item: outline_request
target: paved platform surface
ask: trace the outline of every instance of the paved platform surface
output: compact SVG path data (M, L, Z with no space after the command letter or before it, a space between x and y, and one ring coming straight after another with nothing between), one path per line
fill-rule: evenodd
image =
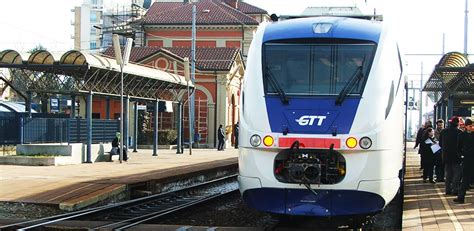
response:
M152 156L152 150L140 150L136 153L129 153L130 158L127 162L119 163L118 159L113 162L99 162L92 164L87 164L60 166L34 166L0 165L0 202L23 202L27 203L60 205L62 209L69 210L78 209L73 206L87 200L87 205L111 195L117 194L124 191L127 184L163 179L179 174L184 174L228 165L237 164L238 149L229 148L224 151L218 151L214 149L193 149L193 155L189 155L189 150L185 150L185 154L176 154L176 150L158 150L158 156Z
M422 170L420 170L420 160L419 156L415 150L409 149L407 154L406 165L406 171L404 193L404 205L403 220L402 224L403 230L474 230L474 189L468 190L465 200L466 203L461 205L453 203L454 196L445 196L444 182L439 182L435 184L427 183L423 183L422 178ZM413 147L414 143L409 143L407 147Z

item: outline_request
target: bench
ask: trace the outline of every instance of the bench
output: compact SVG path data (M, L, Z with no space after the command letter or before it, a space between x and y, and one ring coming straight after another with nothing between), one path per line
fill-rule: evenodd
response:
M114 160L119 160L120 156L119 158L119 154L113 154L113 156L109 150L108 152L104 152L104 160L109 161L107 162L112 162ZM116 156L116 158L113 157Z

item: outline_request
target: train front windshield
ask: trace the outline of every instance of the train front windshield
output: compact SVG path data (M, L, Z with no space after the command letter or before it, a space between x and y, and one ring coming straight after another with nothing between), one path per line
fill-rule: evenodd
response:
M270 95L283 93L289 95L303 95L307 96L318 95L326 96L331 95L338 95L349 85L351 85L347 93L349 95L361 95L370 69L375 52L376 45L371 43L353 44L305 44L283 43L265 43L263 51L263 66L265 93Z

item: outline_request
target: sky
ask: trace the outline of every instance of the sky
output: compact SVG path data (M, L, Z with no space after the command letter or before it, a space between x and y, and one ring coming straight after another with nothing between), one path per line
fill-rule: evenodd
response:
M368 11L384 15L384 23L389 24L391 29L396 31L400 47L405 56L407 66L405 70L409 80L414 80L414 87L419 87L421 75L426 81L441 57L443 49L443 34L445 38L444 52L458 51L464 52L464 22L465 0L354 0L350 1L346 0L243 0L246 2L278 15L299 15L307 6L335 6L350 2L363 6L367 3ZM73 33L73 13L71 9L81 4L83 0L19 0L15 1L5 0L0 2L0 50L11 49L26 51L40 44L51 51L66 51L73 48L73 41L71 37ZM472 54L469 62L474 63L474 0L469 0L469 36L468 53ZM124 0L104 0L106 5L114 5L130 1Z
M243 0L277 15L298 15L307 7L320 5L333 6L351 2L364 6L366 1L370 12L376 9L377 14L383 14L385 23L389 24L393 30L397 31L400 47L406 55L409 75L421 75L421 62L423 62L423 72L430 73L440 57L433 55L427 56L413 55L417 54L441 54L443 50L443 33L445 37L445 51L463 51L465 0L438 1L428 0L399 0L395 1L379 0L259 0ZM73 33L73 13L71 9L81 4L83 0L22 0L18 1L0 1L0 50L11 49L26 51L40 44L52 51L65 51L73 48L73 41L71 37ZM469 13L470 11L469 40L473 41L468 47L468 53L474 54L474 2L470 0ZM106 5L128 2L127 0L105 0Z

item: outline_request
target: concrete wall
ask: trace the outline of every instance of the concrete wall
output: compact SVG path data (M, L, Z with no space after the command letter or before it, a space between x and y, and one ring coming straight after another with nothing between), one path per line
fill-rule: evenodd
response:
M74 143L72 144L31 144L17 145L16 150L17 155L14 159L10 158L10 164L33 165L57 165L82 164L82 143ZM21 155L38 155L36 154L53 155L60 155L59 157L43 158L26 157L21 157Z
M71 144L63 143L65 144L53 143L49 143L47 144L29 144L17 145L16 149L17 155L24 155L47 154L51 154L65 156L71 156L71 155L74 151L81 150L82 143L75 143Z
M91 160L92 162L96 162L107 161L108 157L105 156L104 153L109 152L110 152L111 148L112 148L111 143L102 143L98 144L92 144L91 150L92 152ZM82 161L85 162L86 162L87 149L87 145L84 145L82 151Z
M17 155L33 155L37 154L54 155L59 155L65 158L57 158L56 162L63 164L80 164L86 161L87 149L87 145L80 143L74 143L70 144L31 144L17 145ZM92 154L91 158L92 162L105 161L108 159L103 154L111 151L111 143L99 144L93 144L91 150L92 150Z

